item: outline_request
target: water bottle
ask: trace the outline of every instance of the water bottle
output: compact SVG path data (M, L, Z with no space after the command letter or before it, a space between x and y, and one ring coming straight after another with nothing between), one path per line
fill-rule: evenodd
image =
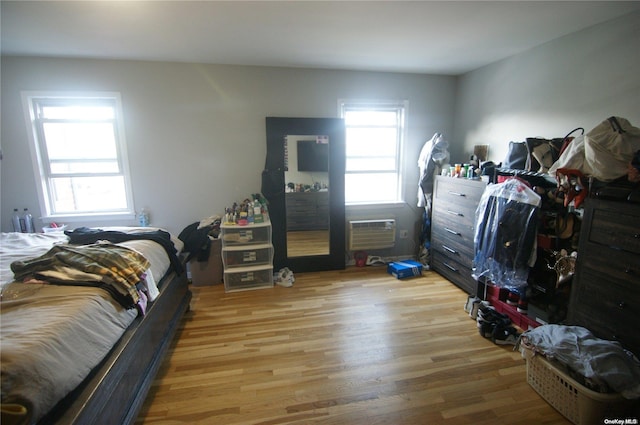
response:
M24 219L24 233L35 233L35 229L32 216L28 210L28 208L24 208L23 221Z
M17 208L14 208L12 218L12 223L14 232L22 232L21 223L21 219Z
M147 211L143 208L140 212L138 216L138 222L140 227L145 227L149 226L149 215Z

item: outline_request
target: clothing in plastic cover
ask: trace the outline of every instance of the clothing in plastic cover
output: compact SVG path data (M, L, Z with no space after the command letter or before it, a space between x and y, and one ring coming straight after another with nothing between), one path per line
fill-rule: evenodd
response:
M449 150L448 152L449 143L443 137L441 133L435 133L431 140L425 143L420 153L418 161L418 165L420 173L418 192L418 201L417 205L420 207L425 207L428 214L431 212L431 197L433 190L435 173L439 172L439 168L445 163L449 162Z
M474 238L475 255L471 275L476 279L485 278L497 287L504 287L517 292L526 286L530 266L535 263L536 254L537 216L542 198L524 182L515 176L500 183L487 186L482 196L476 212L476 222Z

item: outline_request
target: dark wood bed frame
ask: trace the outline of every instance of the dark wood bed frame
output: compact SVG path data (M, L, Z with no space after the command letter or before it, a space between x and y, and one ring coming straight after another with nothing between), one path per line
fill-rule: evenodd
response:
M63 399L37 423L42 424L102 424L109 425L134 423L167 350L175 335L184 314L188 311L191 298L185 271L179 275L172 273L166 276L160 283L160 295L150 306L145 316L139 317L134 321L108 355L77 388Z

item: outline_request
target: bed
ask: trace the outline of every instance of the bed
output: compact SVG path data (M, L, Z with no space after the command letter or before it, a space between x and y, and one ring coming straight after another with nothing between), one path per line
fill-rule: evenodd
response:
M60 232L37 234L3 233L0 242L0 283L2 287L1 318L2 424L130 424L134 422L165 354L189 305L191 297L186 276L177 257L184 246L179 239L157 228L103 228L82 233ZM22 283L21 266L33 266L50 252L84 250L93 248L125 252L138 260L145 271L147 290L127 295L128 303L101 284L44 284L37 281L57 277L46 271L30 274L31 283ZM21 279L17 282L9 265L14 264L15 275ZM92 282L90 272L85 281ZM137 301L129 298L138 295Z

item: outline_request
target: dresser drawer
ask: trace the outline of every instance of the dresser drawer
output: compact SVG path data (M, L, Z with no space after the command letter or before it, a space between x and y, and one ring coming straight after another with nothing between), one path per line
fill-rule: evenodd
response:
M636 254L640 254L640 218L629 213L626 213L624 207L616 211L607 209L595 209L593 212L591 228L588 237L589 242L613 247Z
M443 254L436 250L431 253L431 267L437 272L449 280L468 293L474 295L477 293L477 283L471 275L471 269L450 257Z
M434 199L441 200L445 200L463 206L475 208L479 202L485 187L485 183L477 180L470 180L447 177L437 176L434 195Z
M225 268L229 268L256 265L264 265L271 264L273 260L273 248L271 244L262 244L260 245L254 245L225 247L222 251L222 259Z
M583 249L579 252L578 259L579 269L587 271L597 274L602 285L607 286L616 286L640 296L640 255L634 254L609 247L599 245L592 243L582 245Z
M262 266L251 266L226 269L224 273L224 281L225 291L229 292L236 291L273 287L273 268L269 265L264 265Z
M460 234L456 236L448 234L444 234L444 236L441 231L432 233L431 249L439 252L444 256L455 260L468 268L471 268L474 254L472 237L469 238ZM470 238L472 242L468 242Z
M600 338L619 341L622 345L638 354L635 350L640 346L640 335L637 331L640 327L640 307L637 294L633 295L625 291L618 291L603 283L599 277L583 271L580 280L580 286L574 289L576 293L573 300L581 308L571 310L569 324L581 326L587 328Z
M580 284L576 291L576 300L580 305L582 310L586 311L592 317L594 322L620 323L625 327L640 328L640 303L638 295L640 291L627 288L627 284L623 283L616 284L604 281L600 275L593 273L588 269L580 269Z
M434 206L432 217L432 223L435 225L452 227L456 229L462 229L464 228L473 230L475 219L475 215L476 207L469 207L443 200L436 203Z
M245 226L235 225L223 225L222 239L223 245L256 244L271 244L271 228L270 223L257 223Z

